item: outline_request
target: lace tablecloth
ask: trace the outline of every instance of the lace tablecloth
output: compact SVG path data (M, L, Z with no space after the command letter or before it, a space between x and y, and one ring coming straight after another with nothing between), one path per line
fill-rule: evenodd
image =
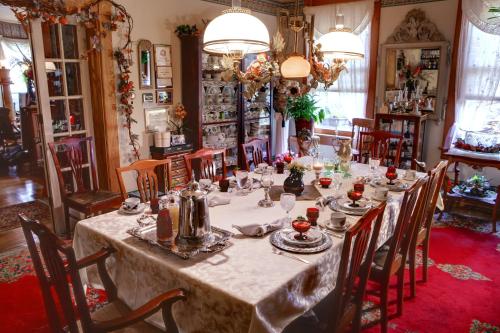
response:
M251 222L270 222L285 215L278 202L271 208L259 208L256 203L263 197L263 190L259 189L246 196L238 196L227 193L222 194L231 196L231 204L209 208L211 225L236 232L230 247L219 253L210 255L204 254L189 260L184 260L134 238L125 231L137 225L137 216L126 216L113 212L80 221L76 226L73 244L78 258L94 253L104 246L110 245L118 250L108 262L108 269L118 289L118 297L133 308L137 308L159 294L173 288L183 287L188 291L187 301L176 304L173 309L175 319L181 332L279 332L292 321L311 308L334 289L343 240L333 236L333 246L322 253L302 256L312 263L308 265L286 257L273 254L268 235L261 238L245 237L231 228L231 224L245 224ZM382 227L379 244L383 243L392 233L399 211L402 194L391 192ZM297 201L291 216L305 215L306 208L315 204L310 201ZM351 172L355 176L369 174L368 165L354 164ZM83 280L95 284L100 283L91 270L82 274ZM163 323L159 313L149 319L154 324L161 327ZM352 179L344 179L343 192L351 188ZM327 220L331 211L327 208L320 216L319 221ZM283 183L285 176L276 174L275 184ZM315 177L311 172L304 176L304 182L309 182ZM367 184L365 194L369 197L374 191ZM324 196L331 194L333 190L319 189ZM358 217L348 217L349 222L354 223Z

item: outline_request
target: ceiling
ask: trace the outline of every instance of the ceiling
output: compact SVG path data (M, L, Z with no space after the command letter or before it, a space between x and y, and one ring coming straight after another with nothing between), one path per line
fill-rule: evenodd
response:
M254 11L274 15L281 9L293 9L295 5L296 0L242 0L242 6L253 10ZM441 0L381 0L382 4L382 7L395 6L419 3L438 1L443 1ZM231 0L203 0L205 1L231 6ZM316 1L320 3L328 3L328 0L312 0L313 4ZM301 6L304 0L299 0ZM331 4L335 2L335 0L331 0Z

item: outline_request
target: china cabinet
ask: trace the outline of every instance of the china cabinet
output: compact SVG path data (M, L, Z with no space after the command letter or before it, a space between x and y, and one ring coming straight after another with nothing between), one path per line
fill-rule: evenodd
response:
M242 95L245 86L234 80L232 75L223 69L221 63L222 57L208 54L202 51L202 42L200 36L185 36L181 38L182 76L182 89L183 93L182 102L188 112L186 119L187 135L187 142L193 144L194 151L201 148L226 149L226 165L230 170L238 166L242 167L242 157L239 149L240 143L245 143L254 138L271 139L271 85L262 88L251 101L244 99ZM255 56L249 56L242 61L242 67L246 68Z

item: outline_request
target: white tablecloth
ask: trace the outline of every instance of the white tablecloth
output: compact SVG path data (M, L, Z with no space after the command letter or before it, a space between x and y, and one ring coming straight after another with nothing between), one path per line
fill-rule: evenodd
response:
M113 212L84 220L77 224L73 243L78 258L88 255L107 245L113 246L118 251L108 262L108 269L118 289L118 297L135 309L155 296L172 288L182 287L188 290L187 301L174 305L174 316L181 332L279 332L292 321L312 307L334 289L343 239L333 237L333 246L323 253L302 256L312 263L308 265L286 257L273 254L269 236L258 238L245 237L231 228L231 224L243 224L251 222L270 222L285 215L278 202L271 208L259 208L256 203L264 196L261 188L246 196L236 196L230 193L232 204L210 208L210 219L213 226L232 231L236 234L232 239L232 246L215 255L202 255L190 260L183 260L134 238L125 231L137 225L137 216L126 216ZM384 217L379 244L383 243L391 234L398 215L402 193L392 193ZM297 201L291 216L305 215L306 208L314 206L314 201ZM354 164L351 172L354 176L369 174L368 165ZM328 208L320 214L319 221L326 220L331 212ZM162 326L161 315L157 314L151 319L154 324ZM352 179L344 179L343 191L351 187ZM276 174L275 184L283 183L285 176ZM315 178L311 172L303 177L306 183ZM95 284L99 283L93 274L88 274L88 280ZM366 185L365 195L370 196L374 189ZM322 195L332 194L333 190L319 189ZM348 221L354 223L357 217L348 217Z

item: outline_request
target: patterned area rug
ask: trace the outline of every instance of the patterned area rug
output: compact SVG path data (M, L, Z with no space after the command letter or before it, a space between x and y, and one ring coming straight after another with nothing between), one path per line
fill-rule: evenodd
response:
M26 247L21 247L4 253L0 254L0 294L1 296L0 307L1 318L0 323L0 332L5 333L26 333L30 332L45 333L49 333L50 331L45 313L42 295L40 291L38 280L36 276L29 252ZM87 302L92 312L107 304L105 291L92 288L87 288Z
M491 223L474 220L467 220L446 215L432 229L429 266L429 279L427 283L417 283L417 297L409 300L409 285L405 286L405 299L402 316L389 321L389 332L408 333L500 333L500 270L498 265L500 261L500 232L495 234L491 233ZM364 305L363 324L366 328L363 332L372 333L380 332L380 312L378 305L379 299L369 293ZM390 296L389 315L396 313L396 290L394 281ZM417 278L421 280L421 251L417 255ZM368 290L378 290L376 284L369 284ZM409 273L406 271L406 281L409 281Z
M51 220L49 207L45 204L39 201L32 201L24 203L0 208L0 232L9 230L14 229L20 227L20 222L18 216L19 213L28 213L31 218L36 219L40 221L45 224L49 224Z

